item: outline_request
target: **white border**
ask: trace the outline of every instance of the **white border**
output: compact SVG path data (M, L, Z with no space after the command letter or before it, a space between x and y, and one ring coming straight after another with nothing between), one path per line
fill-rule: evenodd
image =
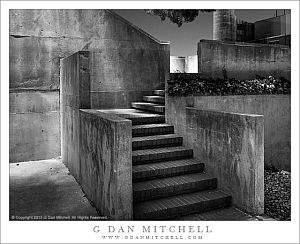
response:
M1 1L1 8L1 242L10 243L88 243L98 243L109 242L100 238L100 233L93 233L93 226L99 225L103 235L107 225L133 225L137 227L141 225L203 225L209 225L213 232L203 235L203 239L191 241L191 243L267 243L299 243L299 120L299 1L293 1L214 1L208 2L200 1L180 1L176 2L164 1L155 1L143 2L137 1L129 2L125 1L111 2L98 1L50 2L31 1L7 2ZM292 158L292 221L283 222L279 221L221 222L169 222L163 221L141 222L110 221L104 222L87 222L83 221L75 222L8 222L8 212L9 152L9 73L8 65L9 61L9 8L16 9L35 9L39 8L54 9L90 9L94 8L105 9L137 9L160 8L179 8L242 9L251 9L255 8L264 9L292 9L291 19L292 37L292 100L292 136L291 140ZM141 243L141 240L121 240L114 243ZM173 240L168 242L178 243L189 242L181 240ZM148 243L166 242L162 240L153 240Z

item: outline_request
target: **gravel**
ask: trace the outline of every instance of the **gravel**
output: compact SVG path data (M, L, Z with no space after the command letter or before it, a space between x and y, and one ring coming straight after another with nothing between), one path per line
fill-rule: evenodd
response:
M277 172L270 170L265 170L264 178L265 188L265 214L277 220L291 220L291 173L284 171Z

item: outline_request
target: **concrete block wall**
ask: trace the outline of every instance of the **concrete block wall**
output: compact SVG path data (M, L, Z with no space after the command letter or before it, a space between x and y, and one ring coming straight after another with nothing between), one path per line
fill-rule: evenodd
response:
M219 188L231 194L233 198L233 204L249 213L256 214L262 214L264 211L264 126L262 115L255 115L232 113L208 110L186 107L186 130L187 146L193 147L195 157L205 163L205 171L217 177Z
M168 122L175 125L175 128L179 134L183 135L185 133L186 119L185 108L188 106L206 110L214 110L228 112L247 114L256 114L264 116L264 164L269 167L274 167L281 170L291 171L291 99L290 95L237 95L235 96L200 96L174 97L166 96L166 114Z
M202 77L215 78L223 78L226 71L228 78L234 78L242 80L245 79L254 79L258 75L265 77L271 75L278 78L283 77L290 80L291 68L291 49L287 46L250 43L244 43L226 42L211 40L200 40L197 51L198 57L198 72L204 76Z
M60 143L59 112L58 108L59 96L60 59L68 56L80 50L98 50L98 54L93 54L94 58L101 60L103 66L91 74L95 78L92 84L92 107L106 108L110 107L129 106L131 99L140 100L141 96L160 86L168 76L169 70L169 44L161 42L130 23L110 10L86 9L82 10L70 9L11 9L9 23L10 58L9 62L10 74L10 101L17 101L14 97L22 97L23 101L32 101L42 93L43 97L48 96L38 112L32 110L30 103L26 105L16 102L10 112L10 162L26 161L60 156ZM148 84L144 90L135 89L141 82L140 86ZM35 124L39 129L34 133L28 131L34 131L30 126ZM18 139L20 135L24 135L27 139ZM49 112L51 112L51 118L49 121Z

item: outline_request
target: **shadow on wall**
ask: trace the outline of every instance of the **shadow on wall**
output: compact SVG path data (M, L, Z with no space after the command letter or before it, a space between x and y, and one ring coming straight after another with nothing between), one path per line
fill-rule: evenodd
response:
M9 35L10 101L12 105L10 111L10 158L11 162L45 159L60 156L59 97L58 91L60 74L59 60L83 49L100 50L93 57L104 64L93 71L94 81L91 85L91 93L92 107L103 108L128 107L133 100L140 100L143 95L148 95L168 79L170 60L169 43L161 42L116 14L112 10L86 9L82 10L68 9L11 9L9 13ZM32 112L32 106L31 100L36 104L42 101L37 97L41 94L52 98L43 102L38 112Z

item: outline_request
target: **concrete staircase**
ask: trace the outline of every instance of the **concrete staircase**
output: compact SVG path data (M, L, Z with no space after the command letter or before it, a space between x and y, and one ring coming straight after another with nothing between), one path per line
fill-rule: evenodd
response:
M189 215L200 213L207 212L206 217L208 220L210 215L216 218L216 214L213 210L219 209L220 214L223 215L221 208L230 207L232 199L230 195L222 191L217 189L217 179L209 175L204 172L204 164L193 158L193 150L189 148L184 147L182 138L174 133L174 127L165 123L164 90L156 90L153 96L143 96L143 102L136 102L132 103L132 108L153 112L147 116L138 116L130 118L133 124L132 131L132 144L133 182L134 220L153 220L164 219L162 220L174 219Z

